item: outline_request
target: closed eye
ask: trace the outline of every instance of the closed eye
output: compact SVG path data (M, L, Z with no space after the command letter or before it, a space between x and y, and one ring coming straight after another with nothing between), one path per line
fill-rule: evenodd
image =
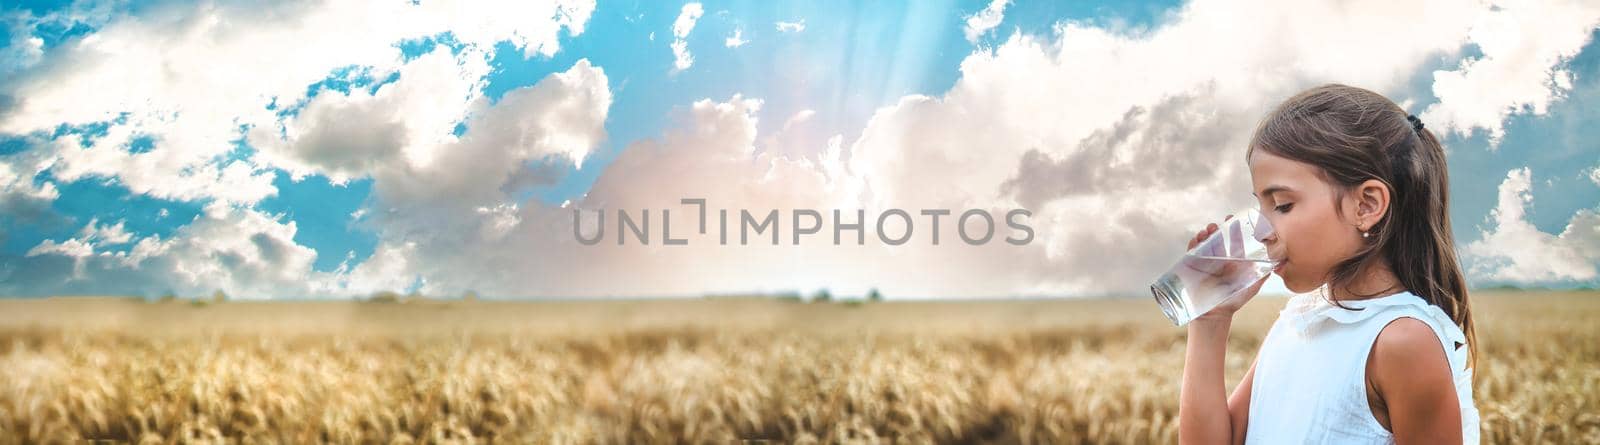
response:
M1280 213L1287 213L1293 205L1293 203L1286 203L1273 208Z

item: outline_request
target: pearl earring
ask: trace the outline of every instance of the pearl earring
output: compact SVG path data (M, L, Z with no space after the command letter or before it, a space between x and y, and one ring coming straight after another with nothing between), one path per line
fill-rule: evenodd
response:
M1363 237L1364 238L1368 238L1370 234L1367 231L1363 231L1362 235Z

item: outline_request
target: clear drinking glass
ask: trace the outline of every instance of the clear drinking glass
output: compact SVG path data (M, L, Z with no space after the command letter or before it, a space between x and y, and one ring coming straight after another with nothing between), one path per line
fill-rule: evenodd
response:
M1221 223L1219 229L1189 251L1151 286L1152 293L1166 316L1177 325L1181 326L1216 307L1272 272L1274 262L1269 256L1264 242L1274 231L1264 216L1252 207L1234 214L1233 218Z

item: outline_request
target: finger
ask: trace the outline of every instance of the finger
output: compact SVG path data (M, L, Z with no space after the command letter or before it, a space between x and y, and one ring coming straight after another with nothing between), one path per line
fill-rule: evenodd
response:
M1254 282L1253 284L1239 291L1238 296L1246 299L1253 298L1260 290L1266 281L1266 277L1262 277Z
M1270 278L1271 274L1265 274L1260 278L1255 281L1250 288L1251 293L1253 294L1259 291L1266 281Z

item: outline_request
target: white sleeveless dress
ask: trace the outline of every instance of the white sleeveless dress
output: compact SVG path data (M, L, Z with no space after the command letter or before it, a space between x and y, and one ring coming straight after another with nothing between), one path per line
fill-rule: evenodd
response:
M1460 404L1464 443L1479 443L1479 414L1472 399L1471 370L1467 368L1468 347L1455 348L1455 343L1467 343L1464 334L1441 309L1407 291L1388 296L1344 303L1348 307L1365 309L1353 311L1333 306L1314 293L1296 295L1290 299L1265 338L1257 357L1246 432L1246 444L1394 444L1394 436L1375 419L1368 405L1365 380L1367 358L1378 333L1393 320L1403 317L1415 318L1431 326L1446 351Z

